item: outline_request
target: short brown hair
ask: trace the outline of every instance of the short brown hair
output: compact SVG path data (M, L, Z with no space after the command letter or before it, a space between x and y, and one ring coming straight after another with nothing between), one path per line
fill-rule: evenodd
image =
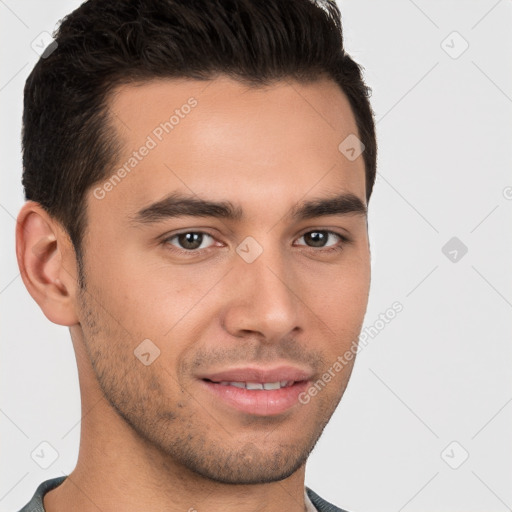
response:
M359 136L365 148L366 197L368 202L375 181L377 148L373 114L369 101L370 90L364 83L359 65L344 51L340 12L334 0L89 0L65 18L56 32L52 52L41 57L28 78L25 85L22 141L23 147L23 183L26 199L36 201L66 229L74 246L81 270L82 238L86 225L85 192L110 174L120 148L109 122L107 103L110 91L120 84L168 77L208 80L222 74L254 86L263 85L288 78L308 83L326 76L333 79L347 96L356 120Z

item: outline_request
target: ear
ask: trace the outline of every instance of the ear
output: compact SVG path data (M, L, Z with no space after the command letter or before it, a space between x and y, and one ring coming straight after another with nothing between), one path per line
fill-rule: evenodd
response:
M75 299L78 288L78 277L76 260L74 248L66 232L58 222L49 216L39 203L28 201L23 206L18 214L16 230L16 252L18 264L23 281L32 298L36 301L47 318L54 323L65 326L71 326L79 322L76 312L76 304Z

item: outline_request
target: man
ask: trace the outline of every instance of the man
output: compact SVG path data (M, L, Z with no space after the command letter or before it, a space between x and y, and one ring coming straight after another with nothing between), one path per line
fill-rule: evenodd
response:
M334 2L305 0L118 0L90 0L64 19L52 44L26 80L23 139L24 184L27 201L17 217L17 258L25 286L50 321L69 327L77 361L82 401L81 441L77 466L71 474L43 482L24 511L255 511L340 511L304 485L306 461L342 397L352 371L353 357L343 358L360 334L368 299L371 273L366 211L375 178L376 147L373 117L359 66L344 52L339 12Z

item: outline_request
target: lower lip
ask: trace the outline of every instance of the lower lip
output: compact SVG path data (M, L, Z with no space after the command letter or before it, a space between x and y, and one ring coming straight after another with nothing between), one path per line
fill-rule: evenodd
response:
M246 413L261 416L272 416L284 413L299 402L299 395L308 388L309 382L307 381L296 382L291 386L274 390L250 390L229 385L223 385L209 381L203 380L201 382L213 393L233 408Z

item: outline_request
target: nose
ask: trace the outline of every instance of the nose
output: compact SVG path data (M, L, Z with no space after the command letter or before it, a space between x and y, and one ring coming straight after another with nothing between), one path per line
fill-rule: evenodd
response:
M235 261L236 268L230 274L230 298L223 315L224 327L232 336L241 337L254 334L269 342L277 341L300 329L300 310L301 302L294 290L294 277L291 269L286 267L280 255L265 250L260 257L251 263L247 263L241 259Z

